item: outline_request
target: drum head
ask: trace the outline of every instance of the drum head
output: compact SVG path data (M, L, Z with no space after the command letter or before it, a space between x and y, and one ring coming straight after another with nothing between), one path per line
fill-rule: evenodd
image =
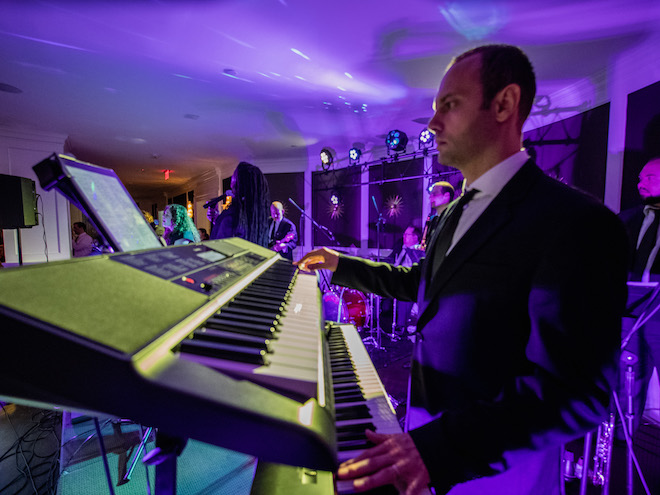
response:
M370 310L367 298L362 292L352 289L346 289L340 294L348 309L348 321L360 329L365 327L369 324Z
M332 291L328 291L322 297L323 302L324 320L345 323L349 323L349 314L346 303L342 300L340 300L339 295Z

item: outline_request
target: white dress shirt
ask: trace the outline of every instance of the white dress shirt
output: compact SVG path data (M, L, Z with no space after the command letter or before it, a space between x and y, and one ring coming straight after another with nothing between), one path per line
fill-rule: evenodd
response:
M640 243L649 227L652 224L656 214L658 214L658 209L652 207L647 204L644 208L644 218L638 237L636 247L639 248ZM660 248L660 244L658 241L660 238L660 229L658 229L658 235L656 238L656 242L654 247L649 255L644 271L641 278L641 282L650 282L650 271Z
M503 188L529 159L527 151L523 148L518 152L499 163L482 175L471 184L468 189L477 189L478 191L469 203L465 206L453 236L451 244L447 252L450 252L457 243L486 209Z

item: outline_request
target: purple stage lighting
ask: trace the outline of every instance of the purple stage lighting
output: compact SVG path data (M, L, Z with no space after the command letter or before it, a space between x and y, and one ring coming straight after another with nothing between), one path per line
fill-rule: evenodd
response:
M357 164L359 161L362 153L360 149L356 148L351 148L349 151L349 162L353 164Z
M389 150L397 152L398 151L404 151L408 142L408 138L406 134L402 131L398 130L393 130L388 133L386 139L386 145Z
M431 147L433 143L433 135L428 128L421 131L419 137L419 149Z

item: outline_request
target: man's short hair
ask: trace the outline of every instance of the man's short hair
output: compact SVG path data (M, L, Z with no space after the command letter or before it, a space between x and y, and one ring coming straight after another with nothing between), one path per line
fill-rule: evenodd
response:
M417 236L418 240L421 239L422 233L420 228L414 225L410 224L405 230L407 230L410 228L414 229L413 230L413 234Z
M75 221L74 226L78 226L78 227L82 228L82 230L86 232L86 225L82 222L76 222Z
M283 204L279 201L273 201L271 205L279 210L283 210L284 209Z
M536 92L536 84L534 71L531 63L527 56L519 47L503 44L493 44L480 46L465 52L455 58L453 64L459 62L472 55L481 55L481 62L480 77L483 90L483 108L487 109L498 92L510 84L517 84L521 89L519 109L519 116L521 125L530 114Z
M455 191L454 187L448 182L444 181L438 181L432 185L430 190L433 191L437 188L439 188L443 195L449 193L450 195L450 200L454 200Z

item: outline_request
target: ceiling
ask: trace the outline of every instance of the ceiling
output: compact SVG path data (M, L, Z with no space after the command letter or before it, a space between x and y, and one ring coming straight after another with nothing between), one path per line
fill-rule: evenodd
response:
M533 60L539 81L539 95L552 95L568 85L597 78L617 54L646 39L660 24L660 1L576 0L531 1L347 0L153 0L131 1L0 0L0 126L67 135L66 149L85 161L115 169L134 195L169 190L210 169L217 168L222 176L230 174L239 160L249 160L268 172L304 170L308 163L317 163L320 149L329 145L342 160L355 143L367 151L382 149L384 134L397 127L415 138L431 116L431 101L450 56L482 42L503 42L521 45ZM598 92L586 104L604 99ZM163 170L173 171L165 182Z

